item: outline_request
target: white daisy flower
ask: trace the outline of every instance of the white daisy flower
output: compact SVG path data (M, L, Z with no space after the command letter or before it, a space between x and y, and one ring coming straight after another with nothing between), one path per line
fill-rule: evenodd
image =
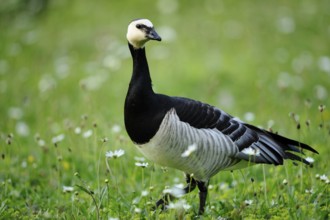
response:
M311 157L306 157L305 160L311 164L313 164L315 160Z
M44 147L46 144L46 143L43 139L39 139L37 142L40 147Z
M320 180L325 182L330 180L328 178L325 174L324 174L320 176Z
M244 201L245 205L249 206L250 205L253 203L253 200L246 200Z
M260 151L259 149L255 149L251 147L247 147L249 148L244 148L242 151L242 153L252 156L258 156L260 155Z
M137 197L133 199L132 204L138 204L140 201L140 197Z
M80 134L81 132L81 127L76 127L74 130L75 135L76 134Z
M111 129L113 133L119 133L121 131L121 127L118 125L113 125Z
M89 130L85 131L82 135L84 138L88 138L92 136L93 132L90 128Z
M139 157L135 156L134 159L137 161L141 162L145 161L145 158L143 157Z
M148 165L148 162L136 162L135 165L139 167L145 168L148 167L149 163Z
M144 197L148 195L150 193L146 190L144 190L141 192L141 196Z
M170 204L166 207L169 209L182 209L187 210L191 208L191 205L187 204L186 200L182 200L184 199L180 200L174 203L173 202L169 203Z
M181 155L181 157L186 157L190 156L190 154L197 150L197 144L195 143L193 144L188 146L188 147Z
M305 193L309 194L313 194L314 192L315 191L311 188L312 189L305 189Z
M108 158L113 158L115 159L120 157L125 154L125 151L121 149L117 150L113 151L115 152L110 151L106 152L105 156Z
M63 192L72 192L74 189L74 187L70 186L63 186Z
M65 136L64 134L61 134L52 138L52 143L55 144L60 142L64 140Z
M142 209L136 207L134 210L135 213L141 213L142 211Z
M191 205L187 204L183 204L184 211L185 209L186 211L190 209L191 207Z
M171 187L173 188L168 188L163 190L164 195L165 194L169 194L177 198L178 198L182 197L185 193L185 192L182 188L176 187Z

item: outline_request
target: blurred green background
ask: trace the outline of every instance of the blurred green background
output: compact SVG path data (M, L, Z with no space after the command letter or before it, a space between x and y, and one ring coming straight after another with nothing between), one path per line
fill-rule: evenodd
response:
M126 216L122 218L137 218L137 213L132 210L131 198L136 191L145 189L145 185L155 185L156 191L149 199L154 202L166 183L170 184L172 179L181 175L173 170L165 175L156 167L143 174L134 166L134 156L141 156L127 137L123 123L123 105L131 74L132 64L125 37L128 23L134 18L149 18L164 41L147 43L147 53L155 91L171 95L188 97L210 103L250 123L272 130L314 146L321 154L315 157L314 169L309 174L307 185L313 185L313 177L317 174L329 175L328 158L329 154L330 115L327 108L320 113L320 105L330 107L329 95L330 83L330 1L325 0L263 1L222 1L218 0L190 1L186 0L126 1L13 0L0 2L0 158L0 201L0 214L1 218L80 218L107 218L111 216ZM105 165L104 152L121 148L126 152L123 161L113 164L113 173L117 173L116 184L104 185L104 179L113 179ZM94 188L99 206L98 215L90 196L82 197L75 188L75 199L62 192L62 186L74 186L76 183ZM321 195L315 192L314 198L325 198L325 205L288 217L299 218L307 213L315 217L317 212L326 217L329 213L325 211L329 206L329 193L322 188ZM216 212L209 212L213 219L218 216L247 217L241 213L230 213L230 207L215 203ZM271 166L269 173L277 172L287 178L289 173L296 174L298 167L280 168L276 172ZM121 191L121 196L108 196L106 205L101 193L103 189ZM248 179L250 174L262 178L261 168L253 168L245 171ZM232 174L219 174L217 181L232 181ZM210 196L209 202L223 201L219 190L218 196ZM192 203L198 206L197 197L192 197ZM279 184L282 180L271 180L271 184ZM140 217L145 218L151 217L143 212ZM165 181L156 182L153 175L160 179ZM122 209L132 214L123 215ZM253 213L262 218L264 213ZM311 199L307 206L315 202ZM295 184L302 185L301 181Z

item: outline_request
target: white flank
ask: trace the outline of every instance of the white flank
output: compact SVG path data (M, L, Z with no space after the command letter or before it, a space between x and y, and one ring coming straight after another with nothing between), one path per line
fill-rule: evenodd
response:
M238 161L232 159L237 154L239 150L234 142L227 136L216 129L199 129L192 127L187 123L180 121L174 109L171 109L165 116L156 135L146 144L139 145L138 149L143 153L145 157L162 166L170 167L178 169L190 174L194 174L195 179L203 181L206 181L221 170L231 166ZM192 152L194 156L189 156Z

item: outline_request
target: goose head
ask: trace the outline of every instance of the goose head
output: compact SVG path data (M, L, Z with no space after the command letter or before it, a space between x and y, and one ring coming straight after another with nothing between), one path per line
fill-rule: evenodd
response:
M133 20L128 26L127 34L126 36L128 41L135 49L139 49L144 47L145 43L151 40L161 41L161 37L159 36L155 30L151 21L147 19L136 19L138 20Z

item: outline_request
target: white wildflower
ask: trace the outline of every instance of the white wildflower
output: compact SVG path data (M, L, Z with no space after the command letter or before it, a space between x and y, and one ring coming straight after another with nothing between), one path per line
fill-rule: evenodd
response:
M148 165L148 162L136 162L135 165L139 167L145 168L148 167L149 163Z
M325 72L330 73L330 57L325 56L321 56L318 60L318 65L321 70Z
M321 105L318 106L318 110L321 112L323 112L325 110L326 106L321 104Z
M272 200L271 201L271 206L279 205L278 204L274 199Z
M315 191L311 188L312 189L305 189L305 193L309 194L313 194L314 192Z
M251 122L255 120L255 114L252 112L247 112L244 114L244 118L247 122Z
M184 199L180 200L174 203L173 202L169 203L168 207L166 208L171 209L182 209L187 210L191 208L191 205L187 204L186 200L182 200Z
M108 158L112 158L116 159L116 158L120 157L125 154L125 151L121 149L117 150L113 151L115 152L110 151L106 152L105 156Z
M141 192L141 196L144 197L148 195L150 193L146 190L144 190Z
M253 200L246 200L244 201L245 205L249 206L250 205L253 203Z
M219 189L222 191L230 189L229 188L229 184L224 182L223 182L219 184Z
M63 192L72 192L74 189L74 187L70 186L63 186Z
M320 180L325 182L330 180L328 178L325 174L324 174L320 176Z
M288 183L287 179L284 179L282 183L284 184L282 185L287 185Z
M136 207L134 210L135 213L141 213L142 211L142 209Z
M89 130L85 131L82 135L84 138L88 138L92 136L93 132L90 128Z
M21 121L17 123L16 126L16 130L17 134L19 134L21 136L28 136L30 134L30 130L28 125L25 122Z
M280 17L279 17L276 23L276 25L278 29L278 31L284 34L288 34L294 32L295 28L295 21L292 17L286 16L282 16Z
M64 134L61 134L52 138L52 143L55 144L60 142L64 140L65 136Z
M187 211L188 210L191 208L191 205L187 204L183 204L183 209Z
M197 144L195 143L193 144L188 146L188 147L181 155L181 157L186 157L190 156L190 154L197 150Z
M311 164L313 164L315 160L313 159L315 158L310 157L306 157L305 160Z
M121 127L118 125L113 125L111 130L112 130L113 133L119 133L121 131Z
M137 161L141 162L145 161L145 158L143 157L139 157L135 156L134 159Z
M8 114L10 118L15 119L21 119L23 115L23 110L21 108L17 107L10 107L8 111Z
M172 188L165 190L162 192L166 191L164 192L170 192L168 193L175 197L178 198L182 197L185 193L185 191L181 188L176 187L172 187Z
M80 134L81 132L81 127L76 127L74 130L75 135L76 134Z
M138 204L140 201L140 197L137 197L133 199L132 204Z
M258 156L260 155L260 151L259 149L255 149L251 147L247 147L249 148L244 148L242 151L242 153L252 156Z
M40 147L44 147L46 144L46 143L43 139L39 139L37 142Z
M271 121L270 119L267 123L267 126L268 128L272 128L274 126L275 122L275 121L271 119Z
M27 163L24 159L24 162L23 160L21 164L22 168L26 168L27 167Z
M181 188L182 189L186 186L182 183L177 183L179 184L175 184L174 187Z

